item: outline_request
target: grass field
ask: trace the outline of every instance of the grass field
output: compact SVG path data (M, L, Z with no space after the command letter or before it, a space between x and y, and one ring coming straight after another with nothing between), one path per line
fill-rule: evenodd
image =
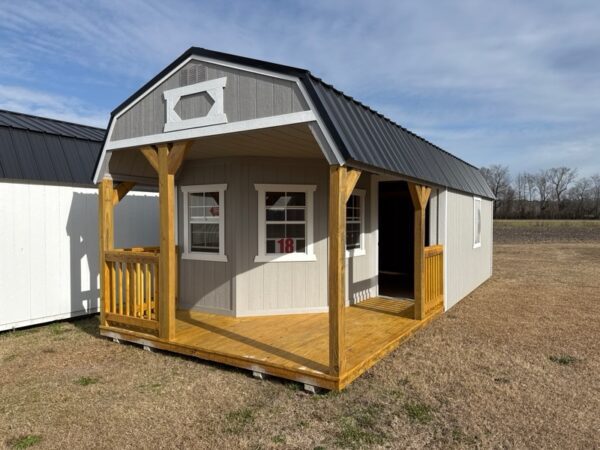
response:
M309 448L541 448L599 448L600 419L600 238L572 239L568 232L533 242L519 231L527 226L501 223L496 238L494 277L366 373L341 394L309 395L297 384L271 379L260 382L246 372L163 353L149 353L134 345L118 345L97 336L97 317L0 334L0 445L16 448Z

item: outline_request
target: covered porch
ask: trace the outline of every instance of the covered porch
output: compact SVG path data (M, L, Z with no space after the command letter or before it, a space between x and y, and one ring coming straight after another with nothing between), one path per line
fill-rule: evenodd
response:
M250 317L231 317L178 307L178 264L180 251L175 242L175 175L185 160L192 142L161 144L126 151L137 152L145 158L158 175L160 214L160 247L115 249L113 242L114 227L113 216L114 207L136 184L130 180L115 184L106 177L100 184L101 334L105 336L218 362L329 389L340 390L443 310L443 248L439 245L425 247L425 212L430 192L429 187L409 182L408 186L414 210L414 299L371 298L346 307L346 204L361 174L361 169L332 165L329 170L327 213L327 292L328 312Z

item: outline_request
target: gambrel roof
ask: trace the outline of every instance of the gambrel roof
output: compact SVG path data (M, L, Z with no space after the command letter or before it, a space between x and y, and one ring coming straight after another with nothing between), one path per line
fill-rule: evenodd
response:
M111 120L159 81L183 62L193 56L202 57L295 77L300 80L334 142L337 149L345 164L356 167L395 174L414 180L493 199L493 194L477 168L413 133L365 105L333 87L314 75L309 70L209 50L201 48L192 47L113 111Z
M15 112L0 110L0 178L16 180L42 181L59 183L92 185L92 178L96 160L101 151L106 130L88 126Z

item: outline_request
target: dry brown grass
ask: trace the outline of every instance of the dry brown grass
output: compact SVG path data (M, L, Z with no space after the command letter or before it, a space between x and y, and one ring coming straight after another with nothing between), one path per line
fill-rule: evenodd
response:
M98 337L96 317L0 335L0 445L9 446L30 435L39 437L31 448L266 448L409 447L459 448L463 447L504 448L597 448L600 425L600 242L523 245L508 244L496 246L494 278L391 354L340 394L308 395L295 384L278 380L258 381L245 372L162 353L150 353L132 345L119 345Z

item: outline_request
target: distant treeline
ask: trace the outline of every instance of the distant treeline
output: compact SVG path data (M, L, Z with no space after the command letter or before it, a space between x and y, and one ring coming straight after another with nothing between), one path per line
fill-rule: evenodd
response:
M535 173L527 172L521 172L513 176L507 166L497 165L480 168L482 173L496 197L494 214L496 218L505 219L600 219L600 174L596 174L590 177L579 177L576 169L565 167L559 167L541 170Z

